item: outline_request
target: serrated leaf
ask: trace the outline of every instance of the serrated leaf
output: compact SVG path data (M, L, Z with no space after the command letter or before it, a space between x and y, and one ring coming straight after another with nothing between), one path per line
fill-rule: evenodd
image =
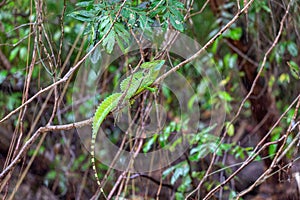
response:
M172 13L174 17L175 18L181 21L185 18L184 17L180 11L178 10L179 9L173 6L171 7L170 8L171 15Z
M174 4L174 6L178 7L176 8L184 9L185 7L183 3L179 1L175 1Z
M113 50L113 49L115 42L115 34L114 30L111 30L109 34L107 36L103 41L103 45L105 48L107 52L108 53L110 54Z
M78 15L80 15L87 18L92 18L96 15L94 15L94 11L93 10L89 11L85 10L81 10L73 12L76 13Z
M129 46L130 42L129 41L130 37L130 33L126 30L124 25L120 23L116 23L114 27L114 29L116 33L117 36L118 34L120 42L119 40L118 43L120 45L126 46ZM121 44L121 41L123 41L125 42Z
M67 15L67 16L71 17L77 20L85 22L91 22L92 20L92 18L87 18L80 15L76 12L74 12Z
M131 11L130 13L130 10L125 7L125 8L121 10L121 16L126 19L128 19L130 15Z
M154 22L153 21L153 20L145 15L140 15L139 18L139 20L138 20L140 24L140 28L143 30L145 29L149 29L150 27L150 23Z
M166 13L165 12L167 7L165 6L161 6L157 7L154 11L153 9L156 7L154 6L151 10L150 15L148 15L152 18L156 16L158 14ZM161 5L164 3L160 4Z
M134 25L136 21L136 17L135 13L130 13L129 16L128 25L134 26L132 25Z
M107 27L110 22L109 18L107 17L109 16L105 16L101 18L100 21L100 25L99 29L102 30L106 27Z
M126 50L124 44L121 40L119 36L117 36L115 37L118 44L118 45L123 53L126 53Z
M92 3L95 1L82 1L84 2L79 2L75 4L76 6L81 7L87 7L94 4Z
M184 30L184 27L181 20L173 15L170 15L170 21L173 27L181 32Z

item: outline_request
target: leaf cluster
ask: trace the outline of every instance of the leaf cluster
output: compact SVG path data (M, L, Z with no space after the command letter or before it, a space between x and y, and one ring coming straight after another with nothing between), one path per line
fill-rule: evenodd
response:
M116 42L123 52L127 51L130 44L131 44L130 31L135 29L139 29L146 33L151 34L152 32L152 27L158 27L167 28L170 21L172 27L180 31L184 31L184 18L182 12L179 10L184 10L184 4L177 0L155 0L147 2L143 2L138 5L131 1L126 2L122 8L120 1L113 0L109 1L102 1L98 3L94 3L94 1L88 1L80 2L75 5L81 8L67 15L87 24L84 34L89 35L90 49L108 33L107 37L103 40L102 45L108 53L112 52ZM121 9L120 16L117 15L120 9ZM116 21L114 19L118 17Z

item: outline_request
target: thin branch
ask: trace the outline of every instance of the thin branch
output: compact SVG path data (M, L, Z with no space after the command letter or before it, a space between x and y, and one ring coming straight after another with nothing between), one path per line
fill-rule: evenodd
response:
M161 183L161 181L159 181L152 177L145 174L140 173L136 173L138 174L135 174L129 177L131 179L135 179L139 177L143 177L150 180L154 183L158 185L161 185L162 187L166 187L172 190L174 190L174 186L166 183Z
M50 85L36 93L36 94L25 102L20 106L14 110L12 111L3 118L0 120L0 124L1 123L5 121L10 118L10 117L16 113L22 108L27 105L35 99L40 95L45 92L56 86L61 84L67 81L70 77L81 65L89 56L103 41L108 35L116 22L121 10L119 10L119 11L116 16L116 17L108 30L101 39L85 56L76 64L67 72L63 78L56 82ZM126 2L125 0L124 2Z
M279 123L287 113L298 100L299 100L300 96L300 94L289 106L285 111L279 118L272 127L263 139L258 143L253 151L253 154L247 158L241 166L234 172L224 181L214 188L208 193L204 199L209 199L209 197L219 190L222 187L226 184L232 179L241 171L247 166L258 156L261 151L273 143L267 143L265 144L261 147L261 146L269 135L271 134L274 129ZM275 144L279 142L279 140L278 140L273 144ZM260 146L261 148L259 149Z
M156 84L163 80L164 79L172 73L176 71L182 67L186 64L192 61L201 55L209 46L215 42L217 38L221 36L232 24L238 20L241 15L248 9L253 2L255 0L250 0L244 7L244 8L237 13L224 27L207 42L202 48L189 58L183 61L162 75L156 80L154 84Z
M32 144L34 142L37 140L41 133L45 133L48 132L53 131L70 130L76 128L80 128L84 126L90 125L92 122L92 118L86 120L69 124L63 125L49 125L44 127L40 127L22 147L19 152L11 163L1 172L0 176L0 180L2 180L7 173L18 163L25 154Z

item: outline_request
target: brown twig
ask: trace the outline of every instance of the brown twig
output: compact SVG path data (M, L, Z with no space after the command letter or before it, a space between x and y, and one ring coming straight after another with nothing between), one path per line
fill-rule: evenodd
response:
M183 61L162 75L156 80L154 84L156 84L158 83L164 79L172 73L176 71L182 67L186 64L192 61L200 56L212 43L216 41L216 39L222 35L238 18L244 13L246 9L248 9L253 2L255 0L250 0L244 7L244 8L237 13L224 27L207 42L202 48L193 55L187 59Z
M44 127L40 127L27 141L19 151L18 153L11 163L1 172L0 176L0 180L2 180L7 173L9 173L13 167L17 164L27 151L32 144L32 143L36 141L42 132L43 133L53 131L70 130L76 128L80 128L84 126L89 125L92 123L92 118L90 118L90 119L74 123L63 125L49 125Z

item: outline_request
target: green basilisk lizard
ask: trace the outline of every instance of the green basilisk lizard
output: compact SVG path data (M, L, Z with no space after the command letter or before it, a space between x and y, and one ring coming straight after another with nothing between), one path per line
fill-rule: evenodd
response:
M120 105L125 101L129 101L133 97L137 95L147 89L153 92L153 88L150 87L156 79L159 74L160 70L163 65L165 61L163 60L158 60L154 61L148 62L143 63L140 67L142 69L132 74L121 82L120 86L121 92L117 93L114 93L109 96L98 106L94 115L92 127L91 153L91 158L92 166L97 183L99 186L102 193L105 194L101 186L99 178L97 172L95 162L95 149L96 137L100 127L102 123L106 116Z

